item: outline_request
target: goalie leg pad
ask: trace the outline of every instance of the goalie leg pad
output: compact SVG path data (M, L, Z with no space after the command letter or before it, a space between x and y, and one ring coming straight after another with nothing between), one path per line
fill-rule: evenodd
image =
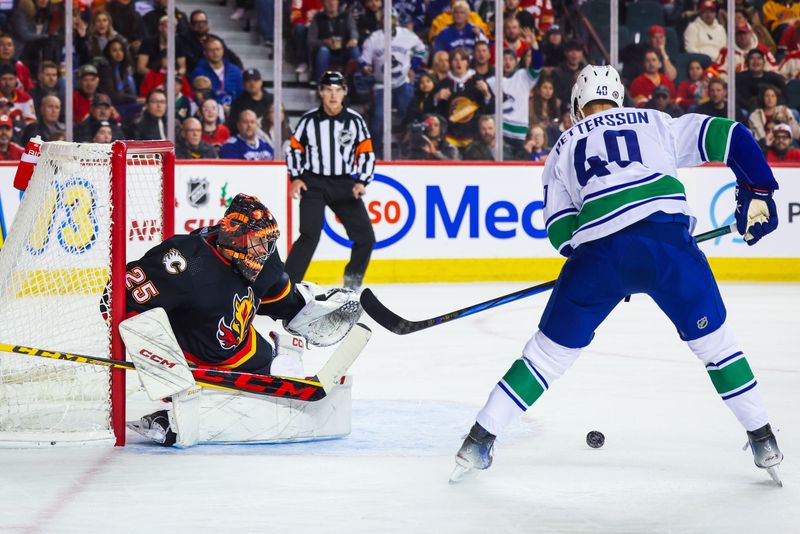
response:
M177 394L172 396L172 408L169 413L170 429L176 434L174 446L178 448L187 448L195 445L199 442L201 386L195 386Z
M351 377L343 377L326 397L316 402L308 402L279 398L256 397L245 393L232 393L205 389L202 394L200 412L200 443L281 443L338 438L351 434Z
M151 400L157 400L172 396L195 385L195 381L173 332L166 313L163 308L154 308L121 322L119 326L119 332L124 341L127 352L137 369L139 377Z

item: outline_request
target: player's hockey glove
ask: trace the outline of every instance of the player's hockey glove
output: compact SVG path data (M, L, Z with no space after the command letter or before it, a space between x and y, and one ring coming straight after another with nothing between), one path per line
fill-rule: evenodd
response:
M772 190L757 188L747 184L739 184L736 188L736 208L735 215L737 230L744 238L748 245L753 245L763 237L777 228L778 224L778 218Z

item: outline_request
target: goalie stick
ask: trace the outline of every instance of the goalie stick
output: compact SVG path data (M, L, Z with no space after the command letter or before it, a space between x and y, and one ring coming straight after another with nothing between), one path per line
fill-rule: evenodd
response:
M555 285L556 279L546 282L460 309L453 311L425 320L413 321L402 318L384 305L368 287L364 289L360 297L360 302L365 312L382 327L396 334L401 335L409 334L461 318L550 290ZM698 243L726 235L735 231L736 227L732 224L697 235L695 239Z
M319 372L324 375L325 383L316 377L304 379L230 371L216 368L190 368L191 372L198 385L204 387L249 393L257 395L292 399L304 401L316 401L325 397L335 383L346 371L367 343L370 335L369 329L358 322ZM131 362L51 350L0 343L0 352L5 352L34 357L39 357L126 370L135 370L135 365Z

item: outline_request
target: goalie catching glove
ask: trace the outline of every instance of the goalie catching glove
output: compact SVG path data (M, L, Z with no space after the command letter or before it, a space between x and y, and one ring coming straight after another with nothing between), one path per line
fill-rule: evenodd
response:
M341 288L335 288L323 293L319 287L312 283L302 282L295 286L305 301L304 307L288 322L284 321L284 326L288 332L305 338L311 344L322 347L333 345L343 339L360 317L363 311L359 302L358 294L354 291Z
M754 187L747 184L741 184L736 186L736 210L735 214L737 230L744 238L748 245L754 245L763 237L777 228L778 224L776 205L772 197L774 191Z

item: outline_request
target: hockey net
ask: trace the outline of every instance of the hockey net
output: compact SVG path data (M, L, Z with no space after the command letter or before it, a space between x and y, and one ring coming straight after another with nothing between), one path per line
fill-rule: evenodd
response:
M174 157L171 143L158 141L105 144L43 143L41 155L0 255L0 343L125 360L124 350L117 334L117 324L125 318L125 264L172 234L174 202ZM2 352L0 356L0 445L37 445L65 443L113 443L123 446L125 433L125 386L124 371Z

